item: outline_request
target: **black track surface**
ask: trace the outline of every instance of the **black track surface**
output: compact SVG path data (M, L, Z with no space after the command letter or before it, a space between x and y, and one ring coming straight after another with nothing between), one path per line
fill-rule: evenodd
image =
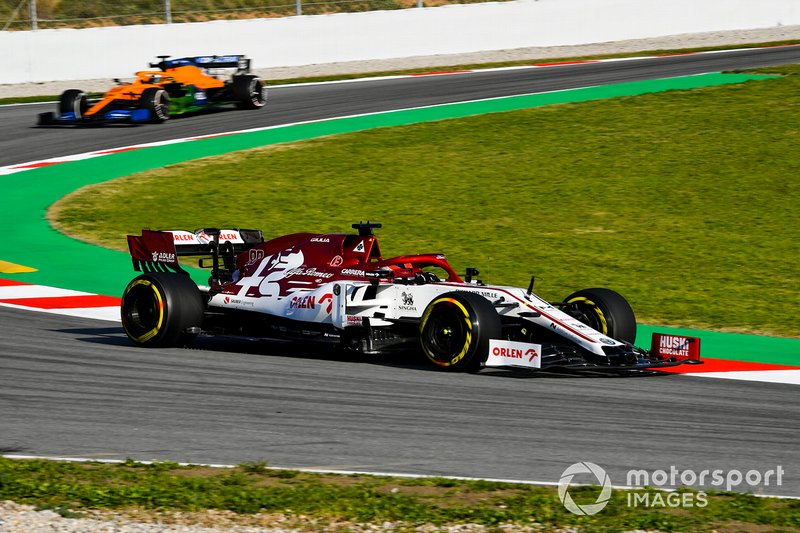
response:
M162 459L209 463L238 463L266 458L272 465L557 481L567 465L589 460L607 469L614 484L625 484L628 469L758 469L784 468L783 486L755 490L800 496L800 458L796 441L800 432L800 399L795 386L674 376L651 376L631 378L540 375L523 379L499 372L474 375L440 373L414 361L345 359L306 348L238 341L204 340L200 350L149 350L133 348L114 324L0 308L0 448L5 453L111 458ZM163 125L83 129L33 128L35 114L44 106L0 107L0 165L171 138L412 106L800 61L800 47L788 48L556 68L274 89L268 107L260 112L230 111L175 120Z
M782 465L786 471L782 487L769 487L766 492L800 496L797 441L800 430L800 398L796 386L663 375L647 377L583 377L546 375L524 378L501 372L473 374L446 374L419 362L320 355L320 350L251 342L211 340L198 343L202 349L147 350L131 346L119 327L111 323L25 312L0 307L0 448L6 453L235 464L263 459L276 466L510 478L557 482L567 465L589 460L605 468L614 484L625 484L628 469L714 469L765 470Z

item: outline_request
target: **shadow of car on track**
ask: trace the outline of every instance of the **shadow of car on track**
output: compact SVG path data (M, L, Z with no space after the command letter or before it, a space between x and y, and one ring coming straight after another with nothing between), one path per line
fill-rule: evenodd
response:
M225 336L201 335L191 345L182 349L192 351L204 351L217 352L232 355L243 354L286 357L359 363L368 362L369 357L359 353L310 343L256 338ZM53 329L53 332L70 334L78 341L96 344L141 350L151 353L158 353L159 348L144 348L136 346L129 340L121 326L110 327ZM420 367L426 366L420 362Z
M335 361L344 363L367 364L428 372L444 372L427 361L421 351L412 350L391 352L378 355L370 355L329 345L321 345L308 342L225 336L200 335L187 350L197 350L232 355L245 354L269 357L287 357L306 360ZM666 377L669 373L653 371L636 371L570 370L560 369L538 370L523 370L492 368L479 371L480 375L494 378L521 379L619 378ZM129 340L120 326L115 327L75 328L54 330L63 333L68 333L76 336L76 340L89 343L146 350L155 353L159 349L137 348Z
M69 334L75 336L76 340L86 342L97 344L102 344L112 346L131 346L130 342L126 336L121 326L112 326L110 327L103 327L91 328L87 327L79 328L75 328L53 329L52 332Z
M29 453L31 449L18 445L9 445L11 446L4 445L0 445L0 455L9 455L16 454Z
M151 126L161 126L162 128L177 120L180 121L194 117L214 115L220 113L227 113L248 110L244 110L233 108L211 108L188 112L172 117L163 124L156 124L144 122L138 122L134 123L121 121L105 120L88 121L71 123L34 124L29 127L36 129L75 129L112 127L116 129L121 128L137 128Z
M590 378L595 379L623 378L628 379L632 378L659 377L665 377L671 375L670 373L651 370L634 370L628 371L594 370L554 369L549 369L528 371L526 370L502 369L485 369L481 371L481 375L492 377L510 378L519 379L573 379L577 378L584 379Z

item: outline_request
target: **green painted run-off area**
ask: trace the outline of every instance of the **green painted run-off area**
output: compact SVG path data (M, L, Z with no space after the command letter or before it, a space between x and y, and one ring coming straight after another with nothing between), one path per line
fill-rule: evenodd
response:
M3 278L109 295L118 295L134 274L128 254L79 242L54 231L46 220L46 213L49 206L64 196L80 188L139 172L194 159L275 144L383 127L388 127L550 105L637 95L668 90L682 90L762 79L766 76L712 73L702 75L636 82L520 96L516 96L335 119L305 124L291 125L117 153L0 176L3 194L0 198L0 218L7 231L0 250L0 260L35 268L36 272L16 274L0 274ZM764 362L800 365L800 340L771 338L703 332L695 332L703 337L703 351L706 356ZM645 327L637 342L641 345L648 346L651 328ZM207 272L195 268L191 274L196 281L205 283Z

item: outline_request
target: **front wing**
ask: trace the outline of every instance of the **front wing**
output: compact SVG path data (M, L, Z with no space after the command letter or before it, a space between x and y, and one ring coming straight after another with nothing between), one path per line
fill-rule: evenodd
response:
M63 125L84 126L120 123L130 124L135 123L145 123L149 122L154 118L148 109L137 108L135 109L116 109L101 113L81 117L77 118L74 113L65 113L58 115L52 112L39 113L37 124L43 126Z
M645 350L629 344L624 345L614 358L603 359L584 352L572 346L548 343L539 344L490 339L488 356L484 366L528 370L558 370L616 372L647 370L671 367L687 364L692 365L703 364L699 354L700 339L696 338L655 333L651 350Z

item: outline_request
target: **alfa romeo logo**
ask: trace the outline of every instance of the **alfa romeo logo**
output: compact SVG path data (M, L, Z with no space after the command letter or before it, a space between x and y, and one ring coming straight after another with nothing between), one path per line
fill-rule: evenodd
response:
M563 472L559 482L558 493L560 499L565 508L574 514L579 515L594 515L601 511L607 504L611 496L612 489L610 478L604 469L593 463L589 462L580 462L570 466ZM598 484L602 486L602 490L595 503L582 505L576 504L568 491L573 478L576 474L592 474L596 477Z

